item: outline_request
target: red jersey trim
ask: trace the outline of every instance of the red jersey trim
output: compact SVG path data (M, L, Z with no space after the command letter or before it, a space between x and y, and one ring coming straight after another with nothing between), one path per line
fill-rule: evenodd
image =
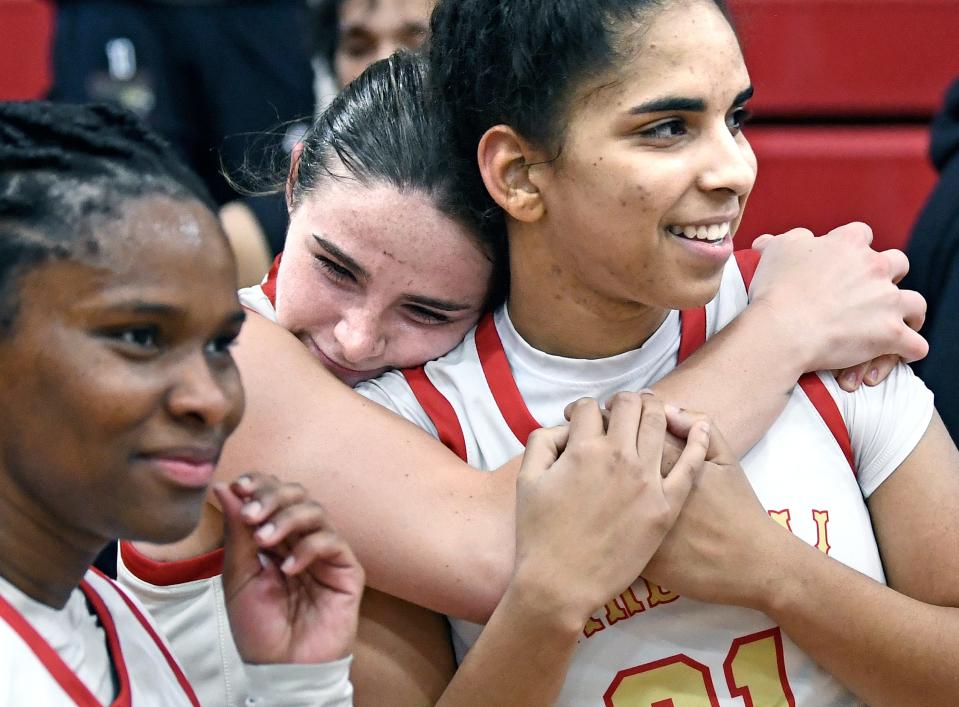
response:
M415 397L436 428L441 442L466 463L467 453L465 439L455 411L449 402L430 380L425 372L425 367L405 369L402 373Z
M4 598L0 596L0 619L6 621L28 646L54 679L78 707L101 707L101 704L71 669L66 664L59 655L29 622Z
M677 361L677 365L682 363L705 343L707 330L706 323L706 314L705 307L681 311L681 335Z
M195 694L193 689L179 665L153 627L129 596L110 579L94 567L94 572L108 583L116 592L153 641L163 656L189 701L196 707L200 707L199 701Z
M513 377L506 354L491 314L487 314L478 325L475 336L476 346L479 359L490 389L500 411L509 428L524 447L533 431L543 426L529 412Z
M525 446L532 431L541 427L529 411L512 375L505 351L491 315L487 315L477 329L476 338L478 355L492 395L502 416L518 441ZM706 323L705 308L685 310L680 314L681 326L680 363L684 358L683 345L687 348L685 355L689 355L705 341L706 333Z
M813 373L806 373L800 379L798 383L817 411L834 437L856 477L857 471L849 431L835 400L817 374ZM761 252L754 250L743 250L735 253L747 294L761 257Z
M106 635L108 648L111 661L116 672L119 685L118 694L111 707L131 707L131 692L129 674L126 666L118 633L114 619L105 603L96 591L85 579L80 584L81 589L96 612Z
M276 305L276 296L277 276L282 256L282 252L276 256L270 269L264 281L261 285L261 289L275 309Z
M129 542L121 540L119 550L122 561L132 574L143 581L158 586L168 586L206 579L222 574L224 549L219 548L208 553L184 560L167 562L159 562L143 555Z

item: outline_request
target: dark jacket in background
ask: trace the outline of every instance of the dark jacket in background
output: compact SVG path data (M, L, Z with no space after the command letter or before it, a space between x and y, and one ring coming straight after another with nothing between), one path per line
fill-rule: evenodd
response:
M929 305L927 317L923 332L930 344L930 355L913 367L935 394L937 407L954 440L959 443L959 306L959 79L948 90L944 107L932 124L931 158L940 175L940 179L918 219L906 250L911 262L911 270L903 285L924 295Z

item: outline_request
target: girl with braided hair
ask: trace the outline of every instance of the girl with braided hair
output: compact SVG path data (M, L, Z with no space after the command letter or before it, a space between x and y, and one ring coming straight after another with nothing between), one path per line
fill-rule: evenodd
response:
M236 298L233 258L198 180L171 155L168 146L128 114L106 107L77 107L37 102L0 105L0 411L0 705L200 705L179 664L140 605L115 583L88 567L101 546L117 536L167 543L188 533L196 523L223 444L243 414L243 392L229 349L245 316ZM256 474L215 490L227 519L224 580L238 648L251 665L248 698L255 704L268 693L270 704L350 704L348 668L364 574L347 546L333 533L321 509L296 488ZM253 502L271 507L269 518L250 523L242 510Z

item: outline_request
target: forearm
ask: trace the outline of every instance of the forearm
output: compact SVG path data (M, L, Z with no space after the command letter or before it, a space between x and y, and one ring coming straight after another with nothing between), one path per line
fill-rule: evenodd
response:
M493 475L471 469L423 431L356 394L336 380L289 333L257 316L250 316L233 353L242 373L248 400L244 420L226 445L217 473L220 480L229 480L254 469L276 475L284 480L299 482L327 508L337 530L350 542L366 571L369 585L440 612L480 622L488 619L509 581L513 563L515 473L518 462Z
M528 707L553 705L559 693L584 623L572 616L546 610L534 592L526 591L513 584L507 591L480 637L460 666L438 704L442 707L521 705Z
M801 649L870 705L953 705L959 690L959 609L926 604L899 593L851 569L790 535L787 550L778 554L778 566L769 577L767 595L758 607L768 614Z
M762 304L750 306L736 319L706 342L698 351L679 367L652 387L663 400L688 409L706 413L723 432L736 454L741 456L761 438L784 408L791 391L804 371L804 358L791 338L775 334L782 329L775 314Z

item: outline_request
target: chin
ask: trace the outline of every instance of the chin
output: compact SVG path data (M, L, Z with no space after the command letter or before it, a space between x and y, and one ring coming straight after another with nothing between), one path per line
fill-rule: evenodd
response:
M199 523L206 497L205 491L195 501L187 502L182 500L174 503L163 503L158 501L156 507L149 512L141 513L137 520L136 528L130 528L127 532L119 531L116 536L126 540L139 541L155 544L166 544L180 541L194 531Z
M681 289L670 293L670 300L666 307L670 309L685 310L703 307L715 298L719 291L722 279L722 270L717 275L707 280L699 280L687 284Z

